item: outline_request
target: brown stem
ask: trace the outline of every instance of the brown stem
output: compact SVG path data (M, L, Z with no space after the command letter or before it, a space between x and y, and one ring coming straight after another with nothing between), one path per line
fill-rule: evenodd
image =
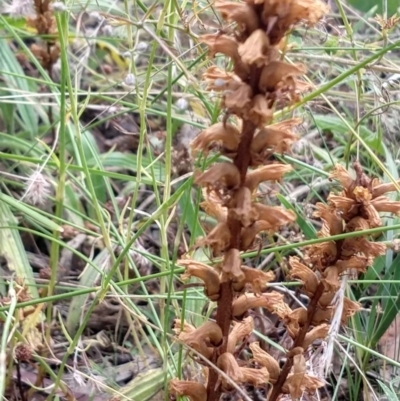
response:
M292 350L297 347L301 347L303 343L309 328L316 312L318 304L318 302L324 291L324 284L320 282L315 293L308 306L307 311L307 321L301 329L291 349ZM293 359L294 355L291 355L290 350L286 361L282 369L278 379L276 383L275 383L269 396L268 401L276 401L280 394L283 386L290 372L293 365Z
M218 356L226 352L231 321L232 321L232 305L234 298L234 294L232 286L232 281L228 280L221 284L220 293L220 297L217 304L217 311L216 322L221 327L223 335L223 343L213 354L212 362L216 364ZM256 127L251 121L245 121L243 127L242 134L242 138L239 144L237 155L233 161L240 173L241 180L240 185L244 186L247 170L251 162L250 148L254 135ZM241 222L232 216L228 214L228 225L231 235L231 239L229 249L240 249L241 241ZM207 387L207 401L218 401L222 392L221 386L217 387L218 379L218 373L215 369L210 369Z

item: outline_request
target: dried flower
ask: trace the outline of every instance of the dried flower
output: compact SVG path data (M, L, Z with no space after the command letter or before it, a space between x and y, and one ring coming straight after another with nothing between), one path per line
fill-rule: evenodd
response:
M228 123L217 123L206 129L201 132L191 143L192 153L195 156L198 152L202 151L207 154L208 150L208 145L212 142L217 142L222 143L223 147L230 151L236 151L238 145L240 140L240 133L238 129L233 125Z
M261 91L267 91L272 92L278 88L278 86L287 85L289 82L292 86L294 82L294 77L303 75L306 71L304 65L300 64L289 64L284 62L278 61L273 61L264 66L261 75L259 83L259 87Z
M255 208L251 198L251 191L246 187L241 187L236 193L230 205L229 213L236 219L241 221L243 227L247 227L251 225L258 217L258 213Z
M237 41L232 37L227 35L221 34L206 34L199 37L200 43L204 43L208 46L209 50L209 55L212 59L217 53L222 53L229 57L234 61L239 61L238 45Z
M216 323L211 321L207 321L197 329L188 333L183 331L179 333L178 339L189 346L194 349L208 359L211 357L213 350L212 346L219 346L222 340L222 330Z
M242 316L246 311L258 307L262 307L273 313L279 314L281 316L288 315L292 312L283 299L283 295L275 291L270 292L262 294L261 296L255 296L257 295L247 293L238 297L233 303L233 308L232 312L233 316L238 317Z
M241 268L241 263L240 252L236 249L232 248L227 250L225 254L224 262L222 268L224 273L227 278L232 280L235 282L242 282L245 276Z
M235 383L242 383L244 378L241 370L235 358L231 353L226 352L219 356L217 363L218 368L222 370L228 377L232 381ZM227 389L231 388L230 382L223 376L221 376L221 380L224 388Z
M246 177L245 186L250 189L251 192L254 192L258 187L261 182L268 181L276 181L281 179L283 175L292 170L292 167L289 165L277 164L272 164L261 167L248 173Z
M253 356L253 360L261 365L267 369L269 373L269 381L274 384L278 379L280 372L279 362L265 351L260 348L259 342L252 342L249 346L252 352Z
M240 56L243 62L251 65L255 65L258 67L262 67L267 61L270 56L271 49L268 37L262 29L257 29L250 35L244 43L239 45L238 50Z
M243 378L243 382L247 384L247 383L253 385L254 387L258 387L263 386L270 381L269 377L269 373L267 369L264 367L260 369L242 367L240 368Z
M227 352L231 353L233 354L235 350L237 345L252 333L254 326L253 318L250 315L240 322L235 322L233 328L230 333L228 339Z
M299 257L291 257L289 262L291 269L289 274L290 278L296 278L300 279L303 284L303 288L306 294L311 297L315 294L319 283L318 277L311 269L299 262Z
M224 19L228 21L233 21L239 24L242 30L246 29L249 34L258 28L258 18L254 9L254 8L245 3L236 3L222 0L218 0L215 5L217 9L221 14Z
M230 189L234 188L238 186L240 181L240 177L239 172L236 166L232 163L227 162L223 162L214 165L209 169L202 173L198 172L199 171L195 172L195 177L194 181L196 185L212 187L213 188L226 188Z
M216 301L219 297L219 290L220 286L219 277L218 273L212 268L202 263L192 260L179 260L177 264L185 267L185 273L181 275L181 280L187 280L192 276L196 277L200 279L204 282L204 289L205 293L211 300Z
M187 396L192 401L207 401L207 392L205 386L201 383L193 381L183 381L175 378L170 381L169 386L169 392L176 395L181 396Z

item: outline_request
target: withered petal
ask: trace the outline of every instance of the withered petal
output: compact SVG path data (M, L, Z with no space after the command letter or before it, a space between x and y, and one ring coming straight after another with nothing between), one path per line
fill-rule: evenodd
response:
M257 189L260 184L265 181L276 181L281 179L283 175L292 170L292 166L276 163L277 164L272 164L264 166L252 171L248 172L246 177L245 186L249 188L252 193Z
M305 351L315 340L320 339L322 340L326 338L329 332L330 326L329 324L324 323L315 327L307 333L304 341L303 342L302 347L303 347Z
M216 301L219 297L220 284L219 275L214 269L200 262L193 260L189 260L183 259L177 261L177 264L185 267L185 273L181 275L181 280L187 280L192 276L196 277L200 279L204 282L204 289L205 293L211 300Z
M258 23L259 19L253 7L245 3L237 3L229 1L222 0L218 0L215 4L216 9L220 12L223 18L228 21L233 21L240 25L245 26L248 33L255 31L258 27Z
M199 37L200 43L205 43L209 48L210 57L214 57L217 53L221 53L231 58L235 61L240 59L238 51L238 43L232 36L216 33L218 34L206 34Z
M224 123L220 122L212 125L212 126L204 130L192 141L190 145L194 156L199 152L204 152L206 155L208 152L208 148L209 144L213 142L217 142L221 143L224 147L230 151L236 151L240 140L240 131L233 125L228 123Z
M242 367L240 368L243 378L243 382L247 384L247 383L250 384L255 387L265 386L270 380L269 378L269 374L268 369L264 367L260 369Z
M309 268L300 262L298 257L290 257L289 262L291 269L289 273L290 278L295 278L299 279L303 284L304 289L307 295L312 296L314 295L317 289L319 282L317 275Z
M234 325L228 337L227 352L234 353L237 345L247 337L251 334L254 329L254 322L252 317L249 316L239 322L234 322Z
M245 276L241 268L241 259L239 250L232 248L225 252L225 255L223 264L222 269L226 276L236 282L242 282Z
M230 206L229 211L230 215L234 217L235 219L240 220L243 226L246 227L250 226L258 217L258 213L253 207L251 192L248 187L241 187L235 194Z
M267 91L272 92L277 89L278 85L283 82L286 82L289 77L292 78L298 76L304 75L306 71L305 66L301 64L289 64L285 62L279 61L272 61L263 67L259 83L259 89L264 92Z
M262 29L257 29L249 36L245 42L239 45L238 50L240 56L243 62L250 65L254 65L260 67L265 64L269 57L270 45L268 37Z
M193 381L185 381L175 378L170 381L169 386L169 390L170 394L173 394L179 396L187 396L192 401L207 401L207 391L205 386L201 383Z
M253 360L268 370L270 376L269 380L273 385L277 380L280 373L280 369L278 361L270 355L260 347L259 342L252 342L249 346L252 352L253 356Z
M267 124L271 122L273 118L273 110L270 104L267 100L263 94L258 94L251 99L251 105L249 111L246 110L245 113L239 114L246 118L250 120L259 128L263 128Z
M234 383L243 383L243 375L237 362L234 356L230 352L226 352L219 356L217 363L218 368L222 370ZM225 377L221 375L220 377L224 388L228 390L231 386L229 382Z
M237 168L233 163L227 162L222 162L213 165L213 166L204 172L196 171L194 177L194 182L196 185L217 187L219 184L227 188L233 188L239 185L240 181L240 176L239 172Z

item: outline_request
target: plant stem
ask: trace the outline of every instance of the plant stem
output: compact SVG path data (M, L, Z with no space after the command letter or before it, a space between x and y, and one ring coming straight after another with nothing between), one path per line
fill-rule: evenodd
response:
M232 306L234 298L234 292L232 286L232 280L230 279L221 283L220 296L217 306L217 311L216 322L221 327L223 335L223 343L214 353L212 362L215 364L219 356L226 352L230 327L232 319ZM256 127L251 121L244 121L242 133L242 136L234 162L240 173L240 186L244 187L247 171L251 160L250 149L251 143L255 133ZM228 214L228 226L230 231L231 239L229 249L241 249L241 230L242 226L240 220L233 216ZM217 387L218 379L218 374L216 370L210 369L207 388L207 401L218 401L221 395L221 386Z

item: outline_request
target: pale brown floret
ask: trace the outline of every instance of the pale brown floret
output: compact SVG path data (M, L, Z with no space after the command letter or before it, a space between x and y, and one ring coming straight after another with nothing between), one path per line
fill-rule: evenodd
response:
M264 92L266 91L273 92L277 89L283 85L287 85L290 81L290 86L292 86L294 77L305 75L306 70L303 64L290 64L280 61L273 61L264 66L260 77L259 84L259 89Z
M340 275L337 267L335 266L330 266L326 268L325 268L323 273L325 290L331 293L336 293L340 288Z
M179 396L186 396L192 401L207 401L207 392L205 386L201 383L194 381L184 381L177 379L179 378L175 378L170 381L169 386L169 390L170 394L173 394Z
M292 127L301 123L301 119L296 118L294 119L288 120L265 127L256 134L251 145L251 151L255 154L261 154L268 150L272 152L283 154L289 150L292 143L298 140L298 136L292 131L291 132Z
M214 255L218 255L222 252L226 250L230 243L231 235L227 222L219 222L214 228L205 238L199 238L196 242L196 247L206 246L210 246L212 248Z
M302 345L305 351L315 340L320 339L322 340L326 338L329 332L330 325L325 323L324 323L315 327L307 333Z
M246 176L245 185L253 193L263 181L277 181L281 179L283 175L292 170L292 166L288 165L281 164L275 163L277 164L272 164L264 166L252 171L248 172Z
M316 311L313 317L311 324L315 326L319 325L328 321L331 319L333 312L333 308L329 307L323 309L319 307L317 307ZM300 326L303 326L307 321L307 316L308 314L307 309L301 307L292 311L288 316L291 319L297 321Z
M243 383L249 384L255 387L259 387L264 386L270 381L269 377L269 373L267 369L267 368L264 367L260 369L242 367L240 368L243 378Z
M223 102L224 107L228 109L228 111L237 115L243 117L250 106L252 101L253 96L251 87L245 83L241 83L235 90L225 92Z
M258 213L261 220L257 220L250 226L243 229L242 231L241 248L245 250L249 249L255 238L260 232L265 231L275 232L281 227L295 221L296 215L292 211L279 207L271 207L261 204L255 203L253 207ZM262 220L267 219L269 220Z
M184 321L182 327L182 323L181 319L174 319L174 326L172 330L174 331L177 336L181 333L185 333L188 334L196 330L196 328L192 325Z
M252 360L258 363L267 369L269 373L269 379L270 383L274 384L278 378L280 373L280 369L278 361L270 355L259 346L259 342L252 342L249 346L252 352L253 356Z
M318 378L310 376L306 374L306 364L305 360L304 355L300 354L294 356L293 361L293 373L289 374L282 388L283 392L289 393L292 399L299 399L302 395L304 391L307 391L313 393L319 388L326 384L318 379Z
M392 182L388 183L381 183L378 179L374 179L372 182L372 192L373 198L377 198L384 194L388 192L391 192L397 190L397 189L396 185ZM399 186L400 185L400 181L396 182L397 186Z
M331 179L335 179L339 181L344 190L347 191L354 185L354 180L349 173L346 168L339 164L335 164L334 169L330 174L329 176Z
M382 243L369 241L364 237L356 237L352 238L347 238L343 241L342 250L342 254L345 256L350 256L355 255L361 252L366 256L377 257L386 253L386 245Z
M219 356L217 363L218 368L222 370L234 383L243 383L243 375L241 370L235 358L231 353L226 352ZM222 384L225 389L228 389L232 387L229 380L227 380L224 376L220 376Z
M316 203L316 210L313 214L314 217L320 218L324 221L324 225L326 225L327 232L331 235L337 235L342 233L344 226L342 217L338 214L336 210L322 203Z
M240 56L243 62L250 65L254 65L257 67L261 67L267 62L271 55L270 52L270 46L268 37L262 29L257 29L249 36L245 42L239 45L238 50Z
M369 229L370 227L370 221L359 216L357 216L349 220L346 224L346 231L350 232L359 231L364 231Z
M240 254L239 250L232 248L225 252L224 262L223 263L222 269L226 278L233 280L237 282L243 281L244 277L245 277L243 272L241 268L241 261Z
M205 194L206 201L200 203L200 206L208 216L214 217L218 222L227 222L228 210L225 206L220 205L222 204L214 201L209 201L207 198L207 194Z
M227 352L228 352L233 354L238 344L251 334L254 328L254 324L253 319L250 315L240 322L234 322L233 328L229 334L227 348Z
M210 186L216 188L221 187L229 189L230 188L234 188L238 186L240 182L240 176L239 172L237 168L233 163L227 162L224 162L215 164L210 168L204 172L196 171L194 177L194 184L202 186Z
M302 21L311 26L316 24L329 10L328 6L318 0L266 0L262 2L264 5L262 15L262 19L267 28L267 32L271 39L271 44L277 44L292 26ZM255 2L255 0L247 0L245 1L251 4Z
M220 285L219 276L217 272L211 267L197 261L191 260L178 260L177 264L185 267L185 273L181 275L181 279L184 281L189 279L194 276L200 279L204 282L204 291L207 297L214 301L218 300L219 296Z
M298 279L303 283L303 288L306 294L311 297L314 295L317 289L319 282L317 275L309 268L300 262L298 257L290 257L289 262L291 269L289 273L289 277L293 279L293 278Z
M258 94L252 98L251 105L249 110L244 112L239 110L237 114L243 118L251 121L259 128L263 128L267 124L271 123L273 116L273 110L269 101L262 94Z
M220 12L224 20L236 22L242 28L244 26L248 34L256 30L258 26L259 19L253 7L252 7L245 3L238 3L227 1L221 0L217 0L215 4L216 9Z
M371 204L377 212L387 212L392 213L398 216L400 215L400 202L398 201L391 201L388 197L384 196L379 196L372 200Z
M220 122L215 124L208 128L204 130L194 139L190 145L192 150L192 154L195 156L200 152L207 154L209 150L208 147L210 143L214 142L221 143L223 147L230 151L236 151L240 140L240 131L233 125L228 123L224 123Z
M254 308L258 307L262 307L273 313L277 314L280 318L281 317L291 314L291 310L287 304L283 300L283 295L275 291L270 292L262 294L261 296L257 296L253 294L248 293L240 296L234 300L233 305L232 312L233 316L238 317L243 315L247 311Z
M353 316L353 315L361 310L361 306L360 303L353 301L346 297L344 297L343 302L344 300L343 307L342 317L341 319L343 324L345 324L348 318Z
M210 359L214 349L210 346L218 346L221 344L223 337L222 331L218 324L212 321L207 321L202 325L195 330L189 333L181 332L177 338L201 354L208 359Z
M234 61L238 61L240 58L238 51L238 43L235 38L224 34L206 34L199 37L200 43L204 43L208 46L209 50L209 54L212 59L217 53L221 53L229 57Z
M240 221L244 227L250 226L258 217L258 213L253 207L251 192L248 187L241 187L235 194L233 199L230 205L229 212L230 216L234 217L235 219Z
M337 195L330 193L327 199L330 204L340 212L344 220L348 221L348 220L356 215L357 211L357 205L355 200L347 197L343 194Z
M256 295L260 295L266 284L274 280L275 276L274 272L267 272L246 266L242 266L241 269L245 276L243 280L237 283L234 283L233 287L236 291L240 291L244 286L246 284L250 284L253 292Z
M253 209L258 215L258 219L268 221L271 225L273 230L277 230L281 226L294 222L296 219L296 214L292 211L279 206L271 206L265 205L261 203L253 203Z

